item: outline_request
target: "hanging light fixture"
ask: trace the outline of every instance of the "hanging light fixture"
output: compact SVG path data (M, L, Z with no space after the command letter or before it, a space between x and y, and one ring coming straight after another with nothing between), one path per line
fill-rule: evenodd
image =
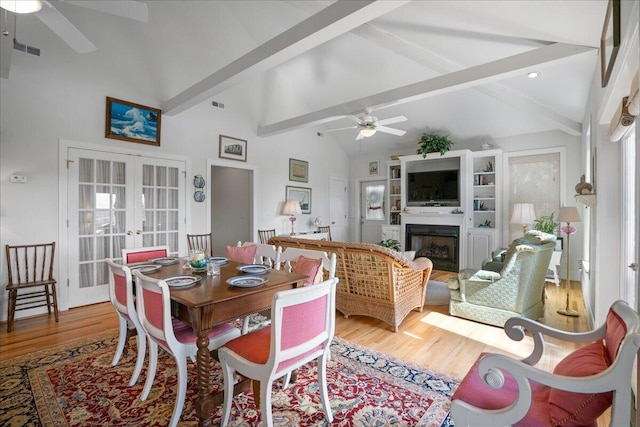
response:
M15 13L24 14L33 13L38 11L42 8L42 4L40 0L0 0L0 7L11 12Z
M369 137L373 136L376 132L376 130L374 127L368 126L363 128L360 131L360 135L363 137Z

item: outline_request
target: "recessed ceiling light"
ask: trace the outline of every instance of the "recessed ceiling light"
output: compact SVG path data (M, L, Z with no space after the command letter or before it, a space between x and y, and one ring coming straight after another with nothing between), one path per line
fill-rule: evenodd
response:
M542 75L541 74L540 72L533 71L535 72L530 72L526 75L530 78L533 79L538 77Z

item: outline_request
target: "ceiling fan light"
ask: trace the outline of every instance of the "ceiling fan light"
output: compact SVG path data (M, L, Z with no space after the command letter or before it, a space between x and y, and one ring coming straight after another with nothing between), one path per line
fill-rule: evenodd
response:
M0 7L14 13L24 14L33 13L38 11L42 8L42 4L40 0L0 0Z
M369 137L373 136L376 132L376 128L372 128L368 127L370 128L364 128L360 130L360 135L364 137Z

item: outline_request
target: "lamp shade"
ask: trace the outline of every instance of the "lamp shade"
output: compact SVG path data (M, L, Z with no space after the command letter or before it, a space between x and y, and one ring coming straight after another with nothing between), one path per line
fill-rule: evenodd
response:
M302 213L300 205L301 204L297 201L286 201L286 202L283 209L283 215L295 215L300 214Z
M533 204L529 203L515 203L513 212L510 223L521 224L529 224L533 223L536 219L534 208Z
M564 222L568 223L577 222L581 222L581 218L578 209L575 207L561 207L557 218L558 222Z

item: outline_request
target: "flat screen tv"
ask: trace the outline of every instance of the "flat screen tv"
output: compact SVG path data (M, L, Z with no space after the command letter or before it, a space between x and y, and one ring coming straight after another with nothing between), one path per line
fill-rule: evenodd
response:
M456 170L447 170L412 172L408 172L407 177L407 202L408 206L460 206L460 191L459 180L460 172L457 168Z

